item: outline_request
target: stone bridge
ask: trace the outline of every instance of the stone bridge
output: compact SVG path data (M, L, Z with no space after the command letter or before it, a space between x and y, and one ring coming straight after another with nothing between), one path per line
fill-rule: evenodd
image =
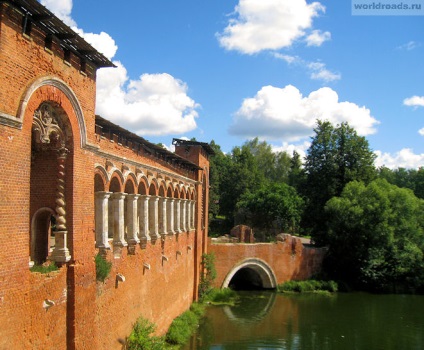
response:
M321 271L322 262L326 252L326 248L317 248L311 245L303 244L300 238L295 237L288 235L282 235L283 239L273 243L214 243L209 240L208 253L215 254L215 265L217 272L217 277L215 280L215 287L223 288L231 286L236 288L257 288L272 289L277 287L277 285L289 280L302 280L307 279L315 275Z

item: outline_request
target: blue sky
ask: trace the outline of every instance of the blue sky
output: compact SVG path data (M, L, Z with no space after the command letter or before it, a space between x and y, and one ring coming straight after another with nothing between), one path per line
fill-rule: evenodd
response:
M99 70L96 112L111 121L136 133L153 142L161 142L169 147L173 137L193 137L206 143L213 139L226 152L255 136L270 143L275 150L306 152L316 119L326 119L335 124L346 121L369 140L371 148L378 154L377 165L417 168L424 165L424 16L403 15L398 11L389 16L353 16L351 1L257 0L154 0L129 0L122 2L107 0L42 0L43 4L57 15L118 66ZM405 0L421 4L424 10L424 0Z

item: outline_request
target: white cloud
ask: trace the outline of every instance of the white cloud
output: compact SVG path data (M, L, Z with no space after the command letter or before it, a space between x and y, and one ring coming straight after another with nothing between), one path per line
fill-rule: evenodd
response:
M114 57L118 49L118 47L115 42L115 41L108 33L102 32L100 34L90 33L85 33L82 29L75 27L71 27L75 31L89 43L98 51L102 53L106 57L110 60Z
M231 134L246 137L261 137L271 139L281 139L287 142L299 141L311 136L317 119L327 120L334 124L339 124L346 121L361 135L368 135L376 132L375 127L379 122L371 116L370 110L347 101L340 102L335 91L327 87L321 88L304 97L296 87L289 85L283 88L264 86L254 97L245 99L234 117L233 124L229 130Z
M386 153L379 151L374 151L377 156L375 163L377 167L385 166L389 168L394 169L401 167L406 168L418 168L424 165L424 154L414 154L412 149L408 148L405 148L394 154Z
M408 43L398 46L397 48L401 50L405 50L410 51L416 48L421 46L421 44L414 41L409 41Z
M407 106L418 107L424 107L424 96L412 96L412 97L404 99L403 104Z
M333 72L326 68L326 65L322 62L309 62L303 59L298 56L294 56L275 52L271 55L278 59L285 61L287 64L292 65L301 66L299 67L306 68L310 73L310 78L316 80L321 80L325 82L329 82L339 80L341 79L341 74Z
M322 30L313 30L311 34L309 34L306 38L307 46L320 46L326 41L330 40L331 38L331 33L327 31L325 32L320 31Z
M58 17L66 24L71 27L76 25L75 21L71 18L71 13L73 4L72 0L40 0L41 4L46 7Z
M423 128L419 130L418 133L423 136L424 136L424 128Z
M310 74L311 79L317 80L321 80L325 82L329 82L341 79L341 75L338 73L331 72L331 71L327 69L325 64L321 62L310 62L307 67L312 71L311 76Z
M196 109L200 106L187 95L188 88L185 83L166 73L158 74L143 74L136 80L130 80L125 67L120 61L113 61L117 68L100 69L97 73L97 86L96 113L133 132L144 135L163 135L175 133L184 133L192 130L197 127L195 119L198 115ZM87 33L80 29L71 17L72 5L72 0L43 0L42 4L46 6L88 42L97 50L105 55L110 61L115 55L118 48L113 38L103 31L99 34Z
M273 153L274 152L286 152L291 156L292 156L294 151L296 151L299 155L302 162L303 163L306 156L307 151L309 148L311 144L309 141L304 141L303 143L297 144L290 144L286 142L283 142L281 146L272 146Z
M138 80L129 80L125 67L117 61L117 69L103 69L98 71L97 90L97 104L96 113L105 116L113 122L138 134L145 135L164 135L174 133L184 133L197 128L195 119L198 115L195 109L199 107L187 94L187 87L185 83L166 73L158 74L142 74Z
M295 63L301 61L301 60L298 56L294 56L283 54L276 52L272 53L272 55L278 59L283 60L287 63L290 64Z
M228 50L236 50L242 53L249 54L253 54L265 50L276 50L282 48L291 46L295 41L305 36L305 30L311 28L313 18L318 16L321 12L325 12L325 7L317 1L309 4L304 0L268 0L264 1L250 0L240 0L235 9L236 18L230 19L229 24L221 34L216 34L221 45Z

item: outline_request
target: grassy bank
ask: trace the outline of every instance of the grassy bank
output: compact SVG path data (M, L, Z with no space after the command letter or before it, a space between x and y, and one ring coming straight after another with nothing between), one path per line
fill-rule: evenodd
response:
M334 293L338 291L338 284L334 281L307 280L306 280L304 281L288 281L282 284L278 285L277 291L283 293Z
M205 308L208 304L218 305L219 304L228 304L233 305L237 300L237 294L232 290L227 288L225 289L211 289L202 299L201 303L193 303L190 308L175 319L170 326L166 335L161 337L153 336L156 326L149 321L143 318L139 318L135 325L131 334L127 339L125 347L126 350L150 350L177 349L188 341L198 326L200 321L204 314Z

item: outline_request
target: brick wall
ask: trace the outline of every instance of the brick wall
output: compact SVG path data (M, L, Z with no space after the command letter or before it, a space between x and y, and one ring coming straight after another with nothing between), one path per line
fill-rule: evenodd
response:
M72 55L65 63L62 48L55 42L49 49L45 48L45 34L34 25L29 36L22 34L22 14L6 3L0 3L0 167L2 171L0 186L0 313L0 331L0 349L120 349L122 339L129 335L134 322L142 315L158 325L157 334L163 334L173 319L187 309L196 296L200 257L206 249L204 241L207 231L202 222L201 204L207 210L207 188L204 192L208 162L201 148L191 151L189 160L198 164L200 170L195 170L169 162L152 154L135 151L127 145L113 142L95 133L95 66L88 64L86 72L81 73L78 58ZM94 258L97 252L95 245L95 230L94 181L97 166L107 169L111 161L123 174L122 190L129 180L137 184L137 171L142 169L148 182L153 177L161 181L170 178L195 190L197 204L195 230L167 237L143 248L139 244L131 255L125 248L117 260L109 250L106 257L113 265L109 278L103 283L96 281ZM65 194L68 243L71 259L56 272L45 275L29 272L31 219L40 206L54 209L58 163L54 152L45 150L35 154L32 133L34 112L46 101L55 106L66 126L66 147L70 150L65 163ZM117 273L125 275L125 282L116 283ZM50 308L45 304L50 301L55 302ZM150 264L150 270L143 268L144 264ZM127 176L126 168L131 174Z

